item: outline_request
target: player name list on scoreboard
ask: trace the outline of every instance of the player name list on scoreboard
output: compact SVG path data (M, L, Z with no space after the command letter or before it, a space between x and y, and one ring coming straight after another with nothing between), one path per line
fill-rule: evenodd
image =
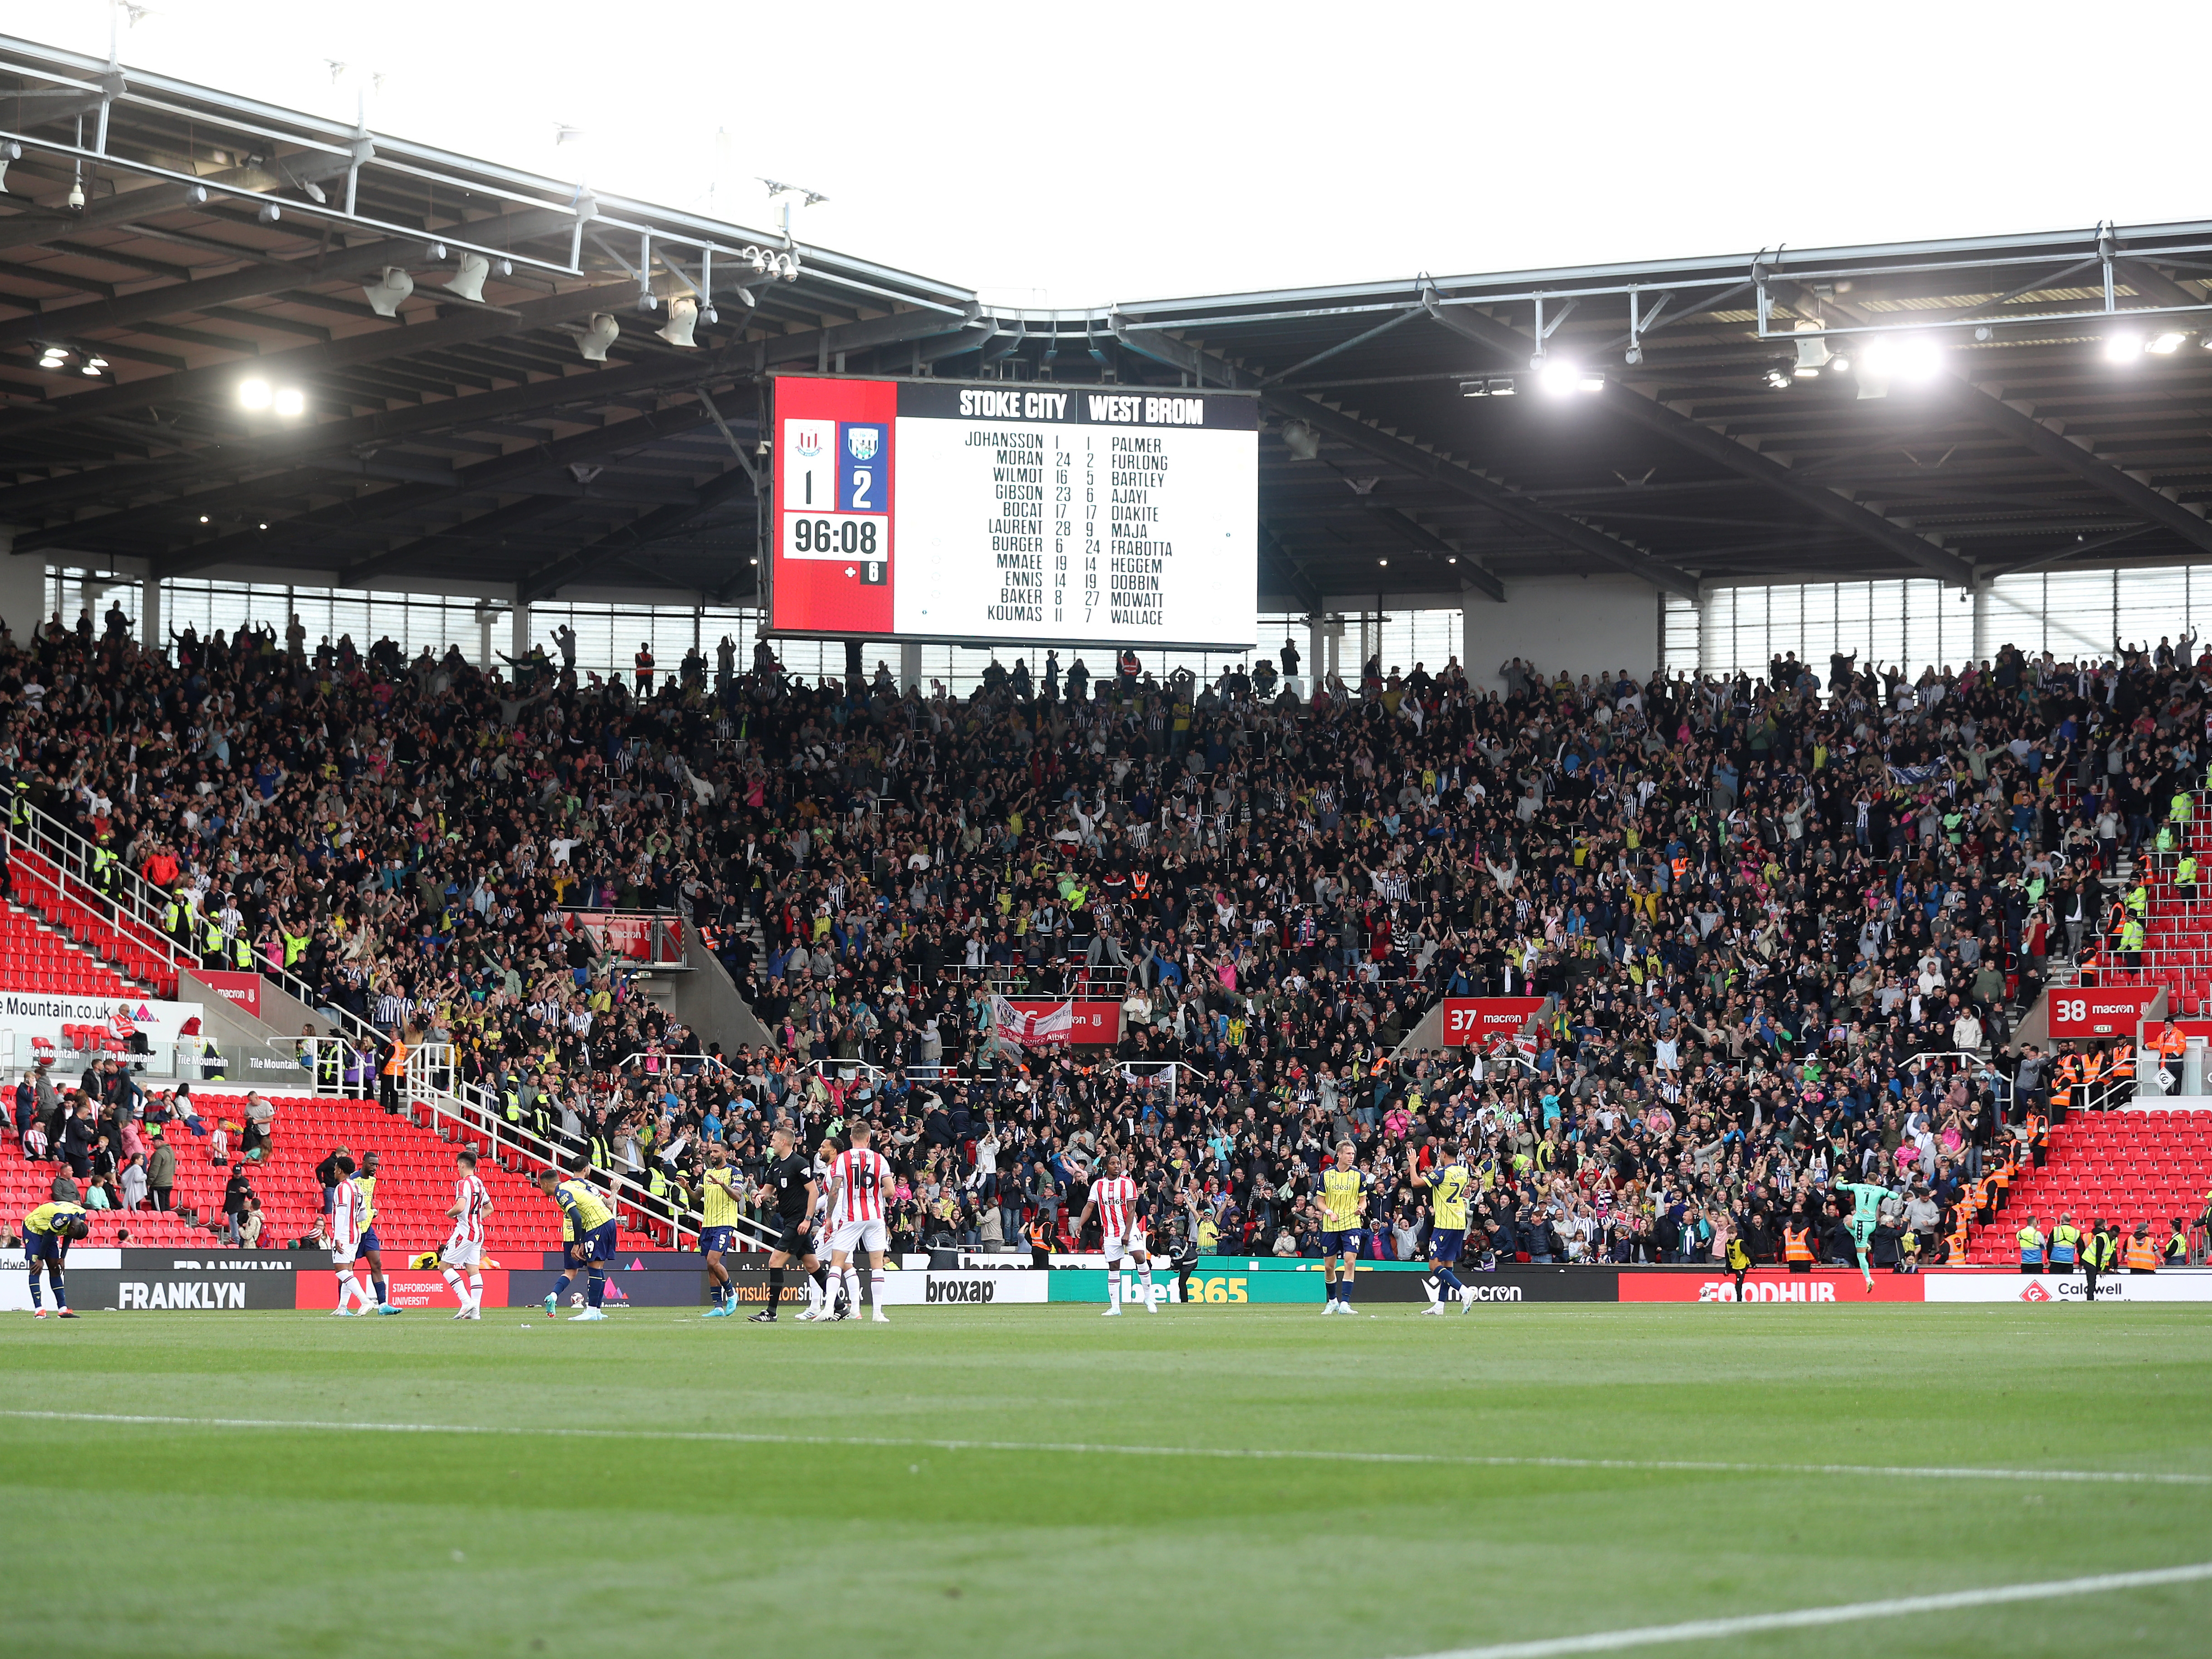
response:
M883 433L889 398L861 398L835 434L890 469L879 530L844 531L838 514L809 516L804 498L847 504L852 493L805 473L794 438L784 502L774 625L785 631L881 631L932 639L1111 644L1243 646L1254 640L1255 622L1256 404L1247 395L1197 391L966 384L939 381L841 382L779 380L780 427L799 434L810 453L826 449L834 435L822 412L833 386L895 388L895 418ZM889 617L869 629L823 617L818 600L836 599L838 557L860 545L889 548L887 572L848 558L862 610ZM809 605L781 602L801 582ZM804 570L787 585L786 560Z

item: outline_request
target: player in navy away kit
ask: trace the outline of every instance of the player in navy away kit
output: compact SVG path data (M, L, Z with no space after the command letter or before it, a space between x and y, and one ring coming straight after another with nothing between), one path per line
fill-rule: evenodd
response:
M735 1183L736 1173L729 1164L727 1146L718 1141L708 1143L701 1196L702 1224L696 1245L708 1272L711 1306L702 1317L726 1319L736 1311L736 1290L723 1261L725 1253L735 1246L741 1214Z
M363 1153L353 1182L362 1194L364 1222L355 1257L368 1265L379 1315L397 1315L402 1310L390 1300L388 1282L381 1259L381 1243L375 1229L374 1194L380 1168L380 1153L373 1148Z
M572 1322L606 1319L603 1306L607 1266L615 1255L617 1224L612 1210L578 1172L562 1176L550 1170L539 1172L537 1184L559 1204L564 1214L567 1267L546 1300L547 1315L551 1318L579 1267L586 1272L587 1307L573 1316Z

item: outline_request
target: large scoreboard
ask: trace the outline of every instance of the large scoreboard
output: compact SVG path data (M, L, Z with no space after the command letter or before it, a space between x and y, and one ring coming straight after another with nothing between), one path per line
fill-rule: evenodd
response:
M774 472L768 619L771 634L963 642L1244 649L1256 642L1257 401L1253 394L1217 391L782 375L773 382Z

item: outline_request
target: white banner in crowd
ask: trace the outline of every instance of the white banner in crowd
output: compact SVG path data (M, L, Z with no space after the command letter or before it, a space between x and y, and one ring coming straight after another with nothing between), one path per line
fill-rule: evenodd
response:
M185 1035L199 1036L201 1009L197 1004L148 999L69 996L39 991L0 989L0 1030L27 1040L36 1056L60 1060L80 1052L129 1052L136 1037L143 1036L149 1046L172 1045Z

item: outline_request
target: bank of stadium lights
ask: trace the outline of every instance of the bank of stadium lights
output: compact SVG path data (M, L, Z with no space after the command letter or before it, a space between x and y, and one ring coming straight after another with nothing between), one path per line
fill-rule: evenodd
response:
M297 417L305 412L304 392L296 386L272 386L265 380L249 378L240 384L237 395L240 406L252 413L270 412L285 418Z
M1942 369L1942 353L1934 340L1917 335L1876 335L1869 339L1861 356L1861 374L1880 380L1921 382L1933 380Z
M1603 391L1605 381L1601 376L1588 374L1574 363L1547 358L1536 368L1536 380L1540 390L1550 396L1559 397L1579 393L1595 393Z
M50 343L44 347L38 362L39 368L48 373L61 373L67 368L71 349L63 345ZM82 353L79 363L79 372L88 378L99 378L109 369L107 360L95 353Z

